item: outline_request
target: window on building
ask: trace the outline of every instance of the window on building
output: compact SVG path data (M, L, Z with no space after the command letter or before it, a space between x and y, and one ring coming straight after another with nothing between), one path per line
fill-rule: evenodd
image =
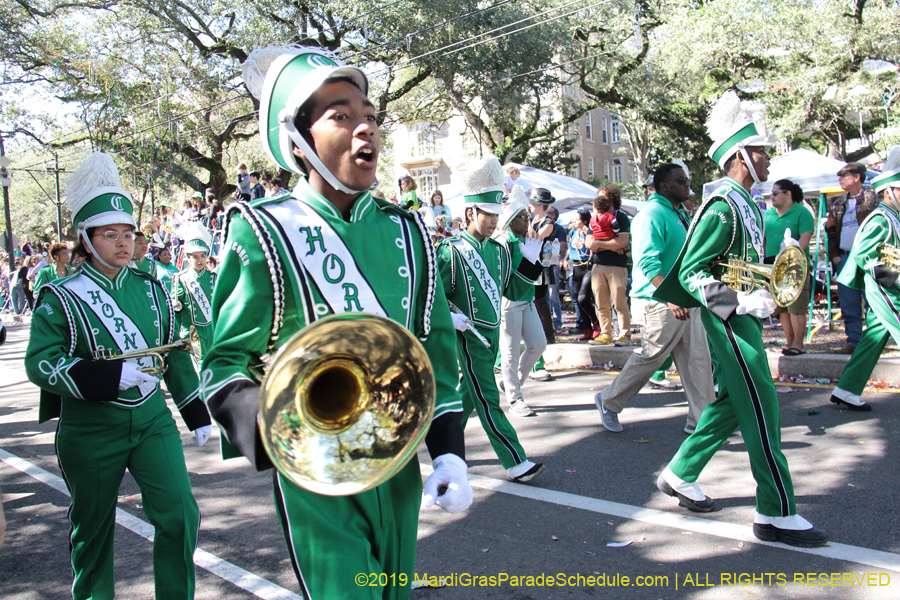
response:
M609 181L610 179L610 165L609 161L605 161L604 172L604 180Z
M580 178L580 164L576 163L576 164L572 165L570 169L570 176L576 178Z
M611 117L611 135L612 143L616 143L620 141L620 123L617 117Z
M593 157L589 157L588 166L588 178L589 180L594 178L595 176L595 164L594 159Z
M587 140L591 141L593 140L592 121L592 117L589 111L585 116L585 136Z
M433 193L438 187L438 169L434 167L428 167L430 168L412 169L409 175L416 181L417 185L416 193L418 198L428 201Z
M602 143L608 144L608 119L605 115L602 119Z
M435 129L431 124L426 123L417 125L411 127L412 143L412 153L414 157L434 156L436 154L435 133Z
M463 134L462 145L463 149L466 154L473 155L477 153L478 149L478 141L475 134L468 131Z
M621 162L619 159L613 161L613 166L612 181L615 183L622 183L622 172L623 174Z

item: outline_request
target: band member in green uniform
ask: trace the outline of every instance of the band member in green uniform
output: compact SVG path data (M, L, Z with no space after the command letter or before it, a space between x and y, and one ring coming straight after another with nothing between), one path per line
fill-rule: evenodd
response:
M466 172L464 209L468 225L460 234L441 241L438 247L438 263L444 290L450 303L454 325L457 330L457 357L459 364L459 389L463 405L463 428L474 408L510 481L528 482L543 471L545 465L528 461L516 433L499 404L499 391L492 371L499 348L499 328L501 317L501 297L508 292L515 270L512 257L506 245L490 237L496 229L499 215L502 211L503 171L498 159L492 155L468 167Z
M68 265L71 253L67 244L63 243L52 244L49 252L53 263L40 269L34 280L34 288L35 294L45 284L71 274L73 270Z
M213 322L211 302L216 282L216 275L207 269L207 264L211 243L211 236L208 229L198 222L192 221L179 229L177 234L184 242L183 253L187 260L187 266L173 277L171 293L173 305L176 315L176 322L182 334L186 333L193 324L200 338L201 348L206 348L212 345Z
M172 255L170 248L163 248L157 253L156 268L156 278L166 287L167 293L171 294L173 279L179 272L176 266L171 263Z
M134 224L131 197L121 186L116 168L109 154L94 153L79 167L68 183L66 194L80 242L89 256L77 273L42 286L33 318L25 365L29 379L42 389L39 421L60 418L55 443L60 468L71 497L68 517L71 525L70 549L74 580L72 591L74 600L111 599L114 595L113 556L117 496L126 468L141 488L144 510L155 529L153 558L156 599L193 599L195 579L193 556L197 543L199 512L186 470L180 435L156 377L139 370L151 366L152 359L96 360L96 353L123 353L159 346L175 340L174 315L163 287L152 277L127 266L133 255ZM211 419L199 395L199 382L187 353L171 351L166 358L165 384L197 443L202 445L211 433Z
M153 259L146 256L149 248L149 243L144 233L137 229L134 230L134 241L135 249L133 259L129 266L137 270L155 277L156 272L155 263Z
M243 66L244 82L260 102L261 143L276 165L302 176L292 194L231 205L218 269L219 277L213 299L214 344L204 356L202 378L206 402L228 441L258 469L271 468L257 425L262 361L310 323L332 313L369 312L395 320L419 338L432 361L436 386L436 406L426 442L435 469L425 484L425 506L437 504L450 512L464 511L472 502L460 424L462 404L455 389L456 373L453 326L443 295L442 283L436 276L433 249L421 217L372 197L381 135L374 106L367 98L368 82L362 70L341 65L336 57L318 49L289 47L254 50ZM275 502L303 598L407 599L415 561L418 516L423 490L419 465L413 459L388 481L371 490L348 496L323 496L298 487L281 474L275 473ZM354 579L360 573L385 574L386 587L360 587Z
M732 258L760 264L764 256L764 222L761 213L748 192L753 184L765 181L768 175L767 137L759 132L756 122L733 91L728 91L715 103L706 126L715 143L708 154L728 174L722 185L702 204L692 222L678 259L652 297L686 308L700 307L710 346L716 348L718 396L701 414L695 432L687 438L657 481L660 491L679 499L679 504L695 512L713 511L715 503L703 493L696 482L704 467L736 428L740 427L757 485L754 535L763 541L780 541L800 547L818 547L827 543L827 536L797 514L790 472L780 445L781 433L778 401L762 340L762 319L770 315L777 306L766 289L742 294L721 283L723 268L718 262Z
M881 245L900 247L900 162L900 146L895 146L891 151L881 174L872 180L873 190L881 196L879 205L867 218L860 227L848 257L848 268L843 269L837 280L842 284L852 288L865 290L866 299L871 309L867 317L867 328L849 360L831 397L831 402L856 411L871 411L871 405L859 399L889 338L900 339L900 290L897 285L898 271L898 259L891 265L885 264L884 256L878 252Z

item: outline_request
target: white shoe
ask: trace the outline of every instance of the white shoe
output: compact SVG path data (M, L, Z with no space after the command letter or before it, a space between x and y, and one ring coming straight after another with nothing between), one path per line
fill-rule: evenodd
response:
M540 369L542 370L535 371L529 374L529 377L534 380L541 382L550 381L552 378L549 372L544 369Z
M672 391L680 389L679 385L673 381L667 379L659 380L650 379L649 383L652 387L665 390Z
M524 483L528 482L541 473L545 468L542 463L535 463L527 460L507 470L507 477L509 481Z

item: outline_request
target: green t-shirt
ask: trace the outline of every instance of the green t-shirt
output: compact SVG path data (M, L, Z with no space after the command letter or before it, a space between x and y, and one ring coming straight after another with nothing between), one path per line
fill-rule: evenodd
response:
M799 203L795 203L780 217L774 207L770 207L764 214L766 240L765 253L767 258L774 258L780 251L786 229L790 229L792 238L798 241L802 234L815 232L815 221L811 212L806 207ZM808 246L803 250L809 259Z

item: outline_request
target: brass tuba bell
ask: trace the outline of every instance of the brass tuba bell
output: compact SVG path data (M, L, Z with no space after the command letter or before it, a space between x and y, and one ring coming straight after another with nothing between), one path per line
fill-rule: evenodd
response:
M894 271L900 271L900 248L890 244L880 244L877 249L878 257L880 262Z
M380 485L402 469L415 454L430 425L435 405L435 385L432 367L425 349L415 337L394 321L370 314L344 313L319 320L294 335L271 360L260 393L260 432L265 450L279 472L297 485L315 493L333 496L357 494Z
M743 293L750 293L757 289L767 289L778 306L785 307L795 302L800 295L806 282L808 271L808 263L805 253L796 244L784 248L776 257L772 265L745 262L737 259L730 259L726 262L714 263L724 268L720 281L730 288Z

